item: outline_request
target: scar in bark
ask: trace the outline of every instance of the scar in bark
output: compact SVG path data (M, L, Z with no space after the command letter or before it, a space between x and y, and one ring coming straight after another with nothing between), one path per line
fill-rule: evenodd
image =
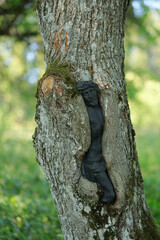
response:
M46 76L43 80L41 84L41 89L43 96L47 96L53 91L54 85L55 80L53 75L48 75L50 76Z
M101 200L105 203L109 203L113 204L115 201L116 196L115 193L114 188L107 172L106 163L104 158L102 154L102 138L104 126L104 118L101 107L99 103L98 95L99 89L98 85L96 83L89 81L82 81L84 82L79 82L77 85L77 90L82 94L87 110L89 118L91 131L91 143L89 148L87 152L83 156L81 168L82 176L90 181L99 183L104 191L103 196Z

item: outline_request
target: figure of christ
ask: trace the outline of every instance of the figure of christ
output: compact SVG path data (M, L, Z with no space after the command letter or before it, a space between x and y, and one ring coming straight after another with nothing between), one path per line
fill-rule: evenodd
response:
M107 173L106 164L102 154L102 140L104 125L104 118L101 107L98 100L98 96L99 88L97 84L93 82L89 81L82 81L84 82L79 82L77 85L77 90L82 94L87 110L89 117L91 133L91 142L90 146L88 150L85 154L82 161L81 169L83 177L84 177L90 181L99 183L101 186L104 192L103 193L102 202L107 203L114 203L115 199L115 192L113 186L109 177Z

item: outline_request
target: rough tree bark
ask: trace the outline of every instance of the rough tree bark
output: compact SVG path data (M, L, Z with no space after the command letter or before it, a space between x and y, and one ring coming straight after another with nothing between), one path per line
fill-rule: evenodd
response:
M56 206L63 233L64 239L73 240L103 239L116 240L145 240L160 239L160 233L151 216L145 200L142 179L138 162L134 138L135 133L132 127L126 93L126 86L124 78L124 24L128 1L123 0L40 0L37 3L37 13L39 26L43 40L45 51L45 59L47 66L46 72L38 83L37 98L37 110L36 117L37 127L33 138L37 156L37 160L45 172ZM103 155L106 161L108 171L116 192L116 201L114 205L110 205L101 203L102 189L98 184L90 182L82 177L80 169L82 156L90 146L90 127L87 112L82 98L74 88L79 81L95 81L101 89L100 100L105 119L105 128L103 136Z

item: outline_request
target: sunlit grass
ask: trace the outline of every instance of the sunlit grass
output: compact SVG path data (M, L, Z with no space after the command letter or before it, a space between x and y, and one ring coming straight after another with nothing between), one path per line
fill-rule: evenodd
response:
M160 191L159 193L160 185L160 163L159 165L160 157L160 140L159 133L160 131L154 132L148 130L144 132L138 131L137 129L137 135L136 139L139 158L139 160L143 177L144 181L144 188L147 202L151 210L152 215L157 223L160 225Z
M149 129L155 131L157 131L157 129L160 129L160 82L157 82L153 80L146 80L144 81L137 78L133 79L132 77L136 75L129 73L127 76L129 80L129 85L131 82L134 87L140 88L140 90L136 93L135 93L136 97L134 96L132 100L130 100L131 116L133 122L137 127L145 130L145 129ZM132 89L129 90L129 95L131 95L131 91ZM133 89L134 92L136 91Z
M132 72L128 72L130 73L126 74L129 83L132 82L133 86L137 86L139 89L138 91L133 93L134 97L129 102L131 110L131 116L134 127L136 131L136 142L139 160L144 182L144 188L147 202L151 210L151 213L158 225L160 225L160 191L159 193L160 185L160 163L159 165L160 157L160 122L159 118L160 114L160 96L159 91L160 87L160 83L153 80L146 79L136 78ZM132 91L136 91L130 87L129 92L129 96L131 96Z

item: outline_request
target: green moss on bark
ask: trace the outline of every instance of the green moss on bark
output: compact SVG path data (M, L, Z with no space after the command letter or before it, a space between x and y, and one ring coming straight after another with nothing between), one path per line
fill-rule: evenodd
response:
M40 0L36 0L34 5L33 9L35 12L40 3Z
M39 96L39 88L41 83L46 76L51 76L49 75L57 76L61 79L60 80L64 82L67 87L66 87L65 91L69 97L73 98L76 94L79 94L76 88L77 83L74 77L73 76L73 69L70 64L66 62L62 62L58 59L48 64L46 71L42 77L38 82L38 87L37 92L35 96L38 98Z
M139 235L142 236L138 239L137 237L137 240L144 240L142 239L149 240L160 240L160 229L155 223L152 217L150 216L152 215L147 214L147 216L144 212L142 220L143 232L140 234ZM136 234L138 235L138 233Z

